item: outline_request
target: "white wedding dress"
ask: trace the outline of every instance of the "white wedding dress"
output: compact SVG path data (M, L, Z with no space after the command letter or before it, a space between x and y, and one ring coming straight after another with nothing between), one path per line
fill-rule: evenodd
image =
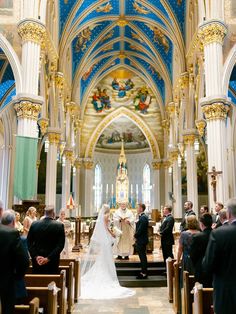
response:
M106 204L100 211L87 253L81 261L81 294L80 299L103 299L126 298L134 295L136 291L123 287L121 287L118 280L115 267L112 250L113 242L113 238L110 233L109 233L105 224L104 214Z

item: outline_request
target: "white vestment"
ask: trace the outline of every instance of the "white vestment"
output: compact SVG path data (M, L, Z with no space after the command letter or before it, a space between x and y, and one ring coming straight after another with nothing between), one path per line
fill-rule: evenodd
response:
M116 254L120 256L128 256L133 254L134 235L135 223L135 219L133 214L131 210L127 209L127 208L123 210L124 209L118 208L113 215L114 225L122 231L122 233L118 239L118 240L114 248L114 254ZM131 224L127 224L124 220L121 220L126 218L129 222Z

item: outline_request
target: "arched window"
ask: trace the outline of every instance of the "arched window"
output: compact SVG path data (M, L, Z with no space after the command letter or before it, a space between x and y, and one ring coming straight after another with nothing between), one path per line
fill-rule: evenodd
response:
M143 180L142 191L143 203L147 206L145 207L150 208L151 200L151 188L152 188L150 184L151 179L150 174L150 166L146 163L143 169Z
M102 173L101 166L98 164L97 163L95 167L94 182L94 205L96 209L96 211L98 211L102 204Z

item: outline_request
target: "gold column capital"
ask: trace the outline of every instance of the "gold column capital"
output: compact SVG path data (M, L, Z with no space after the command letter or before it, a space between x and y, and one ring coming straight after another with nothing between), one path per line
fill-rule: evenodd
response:
M60 141L61 135L60 133L54 132L49 132L48 135L48 139L50 144L54 144L58 145Z
M215 102L216 103L208 104L202 104L202 110L204 114L207 121L214 120L225 120L227 117L228 113L230 109L230 105L229 103Z
M162 161L160 160L155 160L153 161L152 162L152 166L153 170L160 170L160 169L162 165Z
M181 89L183 89L188 88L189 84L189 73L187 72L183 72L180 76L179 82L180 84Z
M74 163L74 166L77 168L75 169L80 169L82 165L82 159L81 158L77 158Z
M173 148L168 151L169 155L169 159L171 162L172 163L178 159L179 152L178 148Z
M226 36L227 30L226 26L220 21L216 20L213 20L206 23L205 23L201 26L200 27L200 32L199 34L202 42L204 46L209 44L215 42L222 44L223 44L224 37Z
M15 108L18 119L23 118L38 120L38 116L41 110L41 104L37 103L34 103L29 100L21 100L14 105L14 110Z
M196 139L196 134L183 134L183 138L184 144L187 144L185 145L190 144L192 146L194 145L195 137Z
M23 42L28 41L32 41L39 44L40 45L45 45L46 37L46 29L44 25L38 21L36 20L31 19L28 19L24 20L18 24L18 32L21 37L23 41Z
M65 157L67 161L68 159L71 163L72 164L74 162L74 158L73 151L69 149L65 149L63 153L63 154Z
M44 135L47 131L47 130L49 123L49 119L47 118L40 118L38 121L39 127L40 125L41 134Z
M94 166L94 162L90 159L85 159L87 160L83 160L83 162L85 169L92 169Z
M205 128L206 126L206 121L203 119L199 120L196 120L195 123L196 126L199 134L201 138L202 136L203 138Z
M167 105L166 110L169 114L170 115L174 113L175 113L176 109L176 105L175 102L171 102Z
M61 72L55 72L55 77L54 75L56 87L61 90L63 90L64 86L64 80L65 82L64 74Z
M171 165L171 164L170 160L164 160L163 163L162 163L164 168L166 169L170 167Z
M71 101L69 102L67 102L66 105L66 113L67 111L70 115L71 116L75 116L77 112L78 114L79 110L79 106L77 106L75 102Z

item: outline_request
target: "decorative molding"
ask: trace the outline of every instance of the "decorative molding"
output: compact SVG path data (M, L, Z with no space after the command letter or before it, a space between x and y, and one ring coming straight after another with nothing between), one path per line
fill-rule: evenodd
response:
M200 27L200 31L199 35L202 42L204 46L214 42L221 44L223 44L224 37L225 37L227 33L227 29L225 25L221 22L216 20L215 21L211 21L204 24Z
M206 121L203 119L199 120L196 120L195 123L196 126L199 134L201 138L202 137L203 137L206 125Z
M39 22L35 20L29 19L25 20L24 20L18 24L18 32L21 37L23 41L23 42L28 41L32 41L39 44L40 45L45 45L46 37L46 29L44 25Z
M40 118L38 121L39 127L40 125L41 134L44 135L47 131L47 130L49 123L49 119L47 118Z
M29 119L38 120L38 116L41 110L41 104L37 103L33 103L29 100L19 100L21 101L17 103L13 106L16 111L18 119L23 118Z
M202 110L207 121L214 120L225 120L227 117L228 113L230 109L230 104L226 103L224 103L218 102L220 103L206 104L202 104Z

